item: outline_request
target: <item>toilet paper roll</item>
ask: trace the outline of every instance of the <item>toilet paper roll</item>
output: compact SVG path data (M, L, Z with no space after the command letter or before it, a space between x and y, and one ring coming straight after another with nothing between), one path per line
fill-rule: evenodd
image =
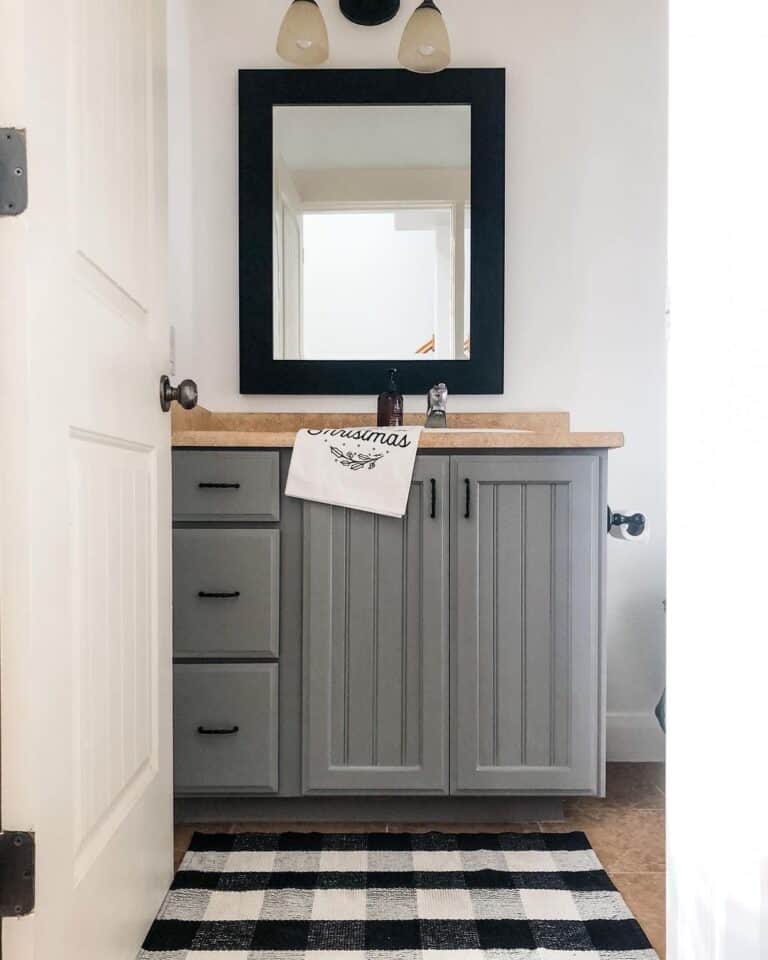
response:
M629 533L626 525L616 526L611 526L610 535L616 539L634 543L648 543L650 539L650 532L648 520L646 519L645 527L642 534L634 536ZM638 511L622 509L616 509L612 512L621 514L625 516L631 516Z

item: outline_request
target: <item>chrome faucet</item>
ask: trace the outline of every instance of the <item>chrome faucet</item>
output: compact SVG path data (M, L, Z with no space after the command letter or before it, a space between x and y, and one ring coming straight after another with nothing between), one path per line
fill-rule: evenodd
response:
M448 390L445 383L438 383L429 390L427 416L425 423L426 428L438 429L447 427L447 410Z

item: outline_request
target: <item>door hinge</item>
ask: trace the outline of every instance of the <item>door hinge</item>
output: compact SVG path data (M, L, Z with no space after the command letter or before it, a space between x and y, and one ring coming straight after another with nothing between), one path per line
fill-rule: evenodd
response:
M21 214L27 207L28 194L27 171L26 131L14 128L0 128L0 216L15 216Z
M35 834L27 832L10 832L0 832L0 917L23 917L33 912L35 899Z

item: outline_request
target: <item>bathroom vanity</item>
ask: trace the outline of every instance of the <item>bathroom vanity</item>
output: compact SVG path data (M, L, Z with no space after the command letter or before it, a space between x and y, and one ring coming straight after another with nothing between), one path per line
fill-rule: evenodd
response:
M181 797L477 795L516 796L603 795L605 751L605 648L603 634L607 450L623 445L621 434L571 434L567 414L452 415L453 430L423 433L406 516L401 520L286 498L282 493L297 428L370 423L364 415L218 415L199 410L176 414L174 428L174 600L176 793Z
M541 798L604 793L605 653L602 631L605 572L607 450L623 445L622 435L571 433L568 414L455 414L448 410L448 427L422 433L405 518L398 519L288 498L283 493L297 430L373 425L373 414L216 414L200 409L174 416L174 595L176 792L190 812L248 819L258 798L273 798L272 820L295 799L305 818L349 798L391 798L391 802L431 798L422 811L474 797ZM426 79L398 71L241 71L239 81L240 393L366 394L395 366L405 392L413 397L444 381L453 395L504 393L505 75L503 70L452 70ZM406 424L424 424L423 414L406 416Z

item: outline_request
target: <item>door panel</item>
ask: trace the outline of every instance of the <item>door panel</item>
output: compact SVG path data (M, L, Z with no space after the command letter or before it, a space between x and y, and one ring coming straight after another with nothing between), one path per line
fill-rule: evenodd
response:
M144 446L122 443L88 433L77 433L71 440L73 582L74 687L73 694L74 716L75 876L83 877L159 769L157 716L152 694L158 683L158 637L152 621L155 566L152 550L157 481L155 452Z
M0 58L0 105L8 119L28 128L30 208L12 224L0 223L5 251L14 256L13 307L0 324L0 381L5 392L0 408L0 440L7 481L0 486L0 593L3 825L35 831L37 840L37 901L34 916L4 924L4 953L13 960L133 959L172 877L170 574L170 417L159 410L158 382L168 368L169 332L166 304L165 10L163 0L27 0L16 32ZM5 54L11 54L16 102L8 110Z
M599 493L599 457L586 456L453 458L452 474L454 486L452 668L452 786L456 793L496 791L531 793L554 791L598 791L598 713L599 671L597 654ZM467 514L467 480L469 484L469 518Z
M105 9L103 0L82 0L71 5L75 30L71 41L75 76L73 112L78 134L72 145L75 158L72 174L77 197L75 244L78 257L96 286L108 285L131 301L137 315L146 315L150 306L149 266L151 229L147 214L152 197L153 140L147 128L152 106L151 73L152 67L151 6L147 1L114 3Z
M448 458L418 457L406 517L400 520L313 503L305 503L304 748L304 793L359 792L366 793L447 792L448 640ZM435 517L431 517L433 480L435 493Z

